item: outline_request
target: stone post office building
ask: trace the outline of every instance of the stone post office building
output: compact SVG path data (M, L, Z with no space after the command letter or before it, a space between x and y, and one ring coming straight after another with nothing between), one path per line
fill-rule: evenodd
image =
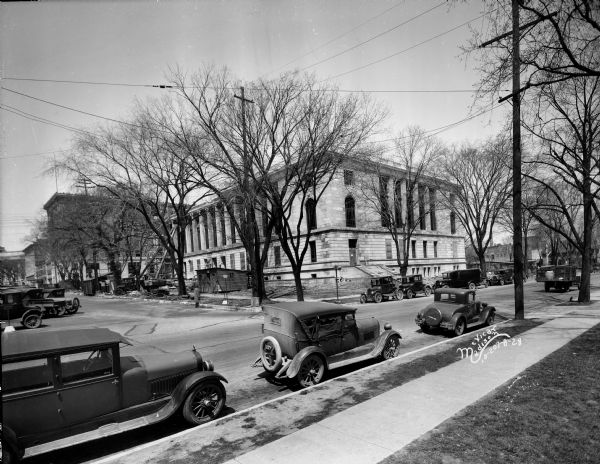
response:
M338 282L349 285L372 276L399 272L395 247L390 232L382 224L382 217L364 198L364 189L359 188L357 179L368 175L358 164L340 169L326 189L316 205L309 199L305 206L303 234L310 225L312 233L302 269L303 284L307 286L331 283L337 272ZM464 233L453 214L436 202L438 183L424 177L414 198L414 217L418 222L411 238L408 274L423 274L425 278L437 276L446 271L465 267ZM186 234L186 251L185 266L187 278L193 278L198 270L216 268L247 270L248 262L245 251L225 209L217 203L205 203L193 210ZM264 271L267 286L293 284L293 276L286 256L275 236L271 243ZM407 219L405 171L390 165L385 168L386 176L379 178L378 183L386 192L395 192L400 201L393 207L402 212L403 221ZM297 223L297 211L292 223Z

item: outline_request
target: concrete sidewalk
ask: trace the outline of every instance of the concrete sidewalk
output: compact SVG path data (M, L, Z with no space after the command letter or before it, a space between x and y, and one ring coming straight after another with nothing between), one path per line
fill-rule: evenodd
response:
M468 357L320 420L319 419L282 437L281 423L285 418L285 408L296 411L306 404L306 416L318 416L311 408L311 395L323 396L317 388L327 388L325 384L291 394L277 400L277 410L270 402L253 408L252 414L243 411L208 424L95 462L100 463L125 464L203 462L198 458L207 446L215 451L218 446L229 447L225 459L211 461L229 464L298 463L314 462L323 463L377 463L440 424L600 322L600 310L596 304L585 308L557 307L554 312L554 319L512 338L502 336L502 325L497 326L497 335L485 350L476 351L472 357ZM263 438L250 446L239 438L252 433L259 433ZM494 350L488 351L496 341L501 342ZM391 360L385 369L393 368L395 360ZM482 344L493 338L494 334L490 333ZM467 334L472 340L476 334ZM485 359L480 353L488 353ZM236 443L245 443L238 448Z

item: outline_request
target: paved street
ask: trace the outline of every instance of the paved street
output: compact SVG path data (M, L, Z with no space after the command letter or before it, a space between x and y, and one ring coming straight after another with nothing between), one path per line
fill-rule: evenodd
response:
M264 377L262 369L250 367L258 353L258 346L261 336L262 314L257 312L229 311L217 307L213 309L195 308L193 304L124 298L94 297L82 296L82 307L77 314L66 317L45 319L45 328L52 329L62 327L107 327L128 337L135 344L127 350L142 352L173 352L190 349L194 346L205 358L214 362L215 370L227 377L227 415L258 404L287 394L296 389L293 385L270 384ZM51 462L69 464L88 461L186 429L186 424L178 418L173 421L98 442L31 458L26 461L35 464ZM418 310L430 302L432 297L418 297L411 300L392 301L375 304L358 305L360 317L377 317L381 322L389 321L403 336L401 355L447 339L443 334L423 334L414 323L414 317ZM513 286L508 286L483 288L478 291L479 298L497 307L499 321L513 317ZM532 281L525 284L528 312L537 311L575 295L575 290L568 293L545 293L539 284ZM342 375L373 363L369 362L330 372L330 377Z

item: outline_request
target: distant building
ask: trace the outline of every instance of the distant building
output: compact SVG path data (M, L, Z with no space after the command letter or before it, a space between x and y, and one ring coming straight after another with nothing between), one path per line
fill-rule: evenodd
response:
M323 278L330 279L336 275L336 266L339 280L353 280L386 269L393 273L399 272L395 247L389 231L382 225L382 220L362 199L354 183L355 173L365 174L356 164L340 171L334 178L316 205L309 200L301 233L305 233L310 226L312 234L307 254L302 267L302 278L306 286ZM419 223L411 239L408 273L420 273L427 277L432 277L446 271L465 267L464 233L456 223L456 218L448 211L435 205L436 189L434 180L430 178L430 183L423 182L419 189L419 197L414 199L414 217ZM214 202L200 205L193 211L186 235L186 256L185 266L187 278L192 278L198 270L217 268L248 270L248 259L225 208ZM270 246L267 262L264 269L265 281L279 283L293 283L291 267L275 235ZM390 165L381 183L389 193L396 188L402 201L400 205L389 205L401 209L403 220L407 220L405 171ZM427 204L427 214L422 213L425 200ZM295 218L300 213L296 209Z
M23 252L19 251L7 251L2 247L0 247L0 285L21 285L25 283L25 256Z

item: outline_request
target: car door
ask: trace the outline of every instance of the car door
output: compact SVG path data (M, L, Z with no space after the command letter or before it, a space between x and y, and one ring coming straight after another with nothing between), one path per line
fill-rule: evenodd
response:
M118 411L121 407L122 401L120 379L119 353L118 346L112 345L101 347L97 349L88 349L62 354L58 358L60 380L57 393L60 403L59 419L64 426L72 426L94 420L104 415Z
M346 313L343 318L342 323L342 344L341 351L343 352L348 351L357 347L358 345L358 335L355 317L355 313Z
M57 422L57 414L60 406L54 385L53 358L45 355L30 359L2 362L2 389L3 423L12 429L20 440L24 437L30 437L22 442L26 446L30 442L35 440L37 435L55 430L62 427Z
M471 292L467 292L466 297L465 306L467 314L467 318L468 322L472 322L478 318L478 313L477 309L478 309L477 305L475 301L475 295Z
M318 335L318 341L320 346L328 356L339 353L341 350L342 336L342 315L340 314L319 316Z

